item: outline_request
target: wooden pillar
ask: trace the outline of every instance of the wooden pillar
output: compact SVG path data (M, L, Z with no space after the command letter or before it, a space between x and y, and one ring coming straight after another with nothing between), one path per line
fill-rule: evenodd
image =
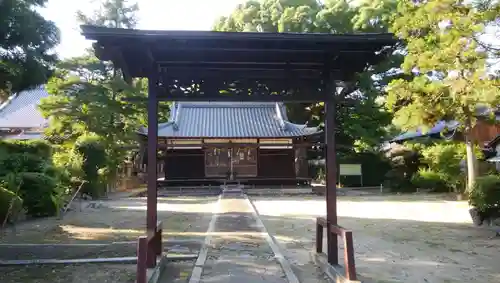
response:
M157 170L157 151L158 129L158 115L157 78L156 73L154 76L150 76L148 80L148 134L148 146L147 151L148 155L147 172L147 234L156 232L157 216L157 181L158 177ZM156 253L154 250L154 245L148 245L148 265L150 266L155 264L156 260Z
M336 186L337 178L336 179L337 171L336 160L335 137L335 116L336 112L335 97L336 92L334 83L332 80L328 80L326 89L327 100L325 104L325 126L326 160L326 215L328 226L327 232L328 254L328 263L338 265L338 236L330 232L329 225L337 225L337 190Z

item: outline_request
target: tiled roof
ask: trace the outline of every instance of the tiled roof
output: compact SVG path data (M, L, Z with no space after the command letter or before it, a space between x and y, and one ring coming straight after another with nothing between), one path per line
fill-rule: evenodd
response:
M42 128L46 125L47 121L41 114L37 107L40 103L41 99L46 97L49 95L43 86L42 86L28 90L22 91L8 99L5 103L0 106L0 128Z
M267 137L271 138L280 137L292 137L310 135L319 132L317 128L308 127L305 125L294 124L288 121L285 107L282 103L242 102L175 102L172 107L170 121L159 125L158 132L159 137L196 137L219 138ZM148 129L142 128L141 133L146 134Z
M43 133L41 132L23 132L23 133L7 135L2 137L4 139L23 140L39 139L43 139L44 137Z
M435 124L435 126L428 131L424 133L420 128L415 131L410 131L402 134L389 141L391 142L400 142L420 137L425 137L433 135L438 134L444 131L452 131L456 129L460 126L460 123L456 121L440 121ZM489 107L485 106L478 106L476 110L476 117L487 117L494 114L496 121L500 122L500 108L493 109Z
M455 121L446 122L444 121L439 121L434 127L425 132L424 132L420 129L416 130L418 131L413 131L407 132L396 137L391 140L391 142L400 142L413 139L416 138L429 136L437 134L439 134L444 131L447 130L451 131L455 129L459 126L459 123Z

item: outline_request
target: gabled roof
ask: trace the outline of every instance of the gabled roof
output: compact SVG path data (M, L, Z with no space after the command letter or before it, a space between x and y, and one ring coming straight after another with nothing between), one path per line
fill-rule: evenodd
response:
M5 103L0 106L0 128L17 128L22 129L43 128L47 123L46 119L43 117L38 108L41 100L49 95L43 85L38 87L20 92L10 97Z
M291 123L288 119L286 113L286 109L283 103L264 102L175 102L172 106L170 120L166 123L159 124L158 129L158 137L197 138L263 138L292 137L310 135L318 132L317 128ZM146 135L148 129L142 128L139 133Z
M488 147L495 148L500 142L500 134L498 135L492 140L487 144Z

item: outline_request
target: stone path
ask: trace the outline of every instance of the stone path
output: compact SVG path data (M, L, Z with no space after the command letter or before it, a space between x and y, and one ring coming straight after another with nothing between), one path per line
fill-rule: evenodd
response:
M245 196L234 194L226 194L221 197L219 204L219 210L214 219L212 236L208 235L209 239L207 247L206 254L200 253L201 261L206 256L201 272L193 272L190 283L198 282L203 283L215 282L220 283L282 283L295 282L295 276L289 273L286 266L282 267L284 258L276 258L280 253L273 249L271 241L253 207Z

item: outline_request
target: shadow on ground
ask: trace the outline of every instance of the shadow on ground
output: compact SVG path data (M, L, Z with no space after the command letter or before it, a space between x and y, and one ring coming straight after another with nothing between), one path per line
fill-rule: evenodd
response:
M97 202L81 211L73 211L61 219L43 219L20 224L2 231L0 235L0 259L18 259L51 258L65 259L76 258L111 257L133 256L136 252L136 241L138 237L146 234L146 212L145 199L126 199L122 200ZM167 249L182 250L183 245L188 254L194 250L189 244L179 243L183 241L197 243L202 242L212 216L213 204L216 200L215 198L203 198L198 200L191 198L173 198L171 199L159 199L158 204L158 220L163 221L163 239L175 242L165 244ZM79 246L47 246L51 244L75 244ZM22 246L22 244L44 244L44 246ZM93 244L86 247L85 244Z
M409 283L432 282L456 283L461 282L500 282L500 240L491 240L492 231L477 228L468 223L449 223L404 219L381 218L377 211L370 210L367 203L365 211L358 211L362 206L353 207L354 212L349 210L350 200L339 207L339 224L353 231L357 270L364 282L405 282ZM315 245L315 220L317 216L323 216L315 211L314 206L324 206L324 201L320 198L316 198L317 202L307 207L299 205L304 199L286 198L269 200L261 198L255 202L264 223L269 231L285 251L285 255L295 267L298 274L304 273L310 262L310 257ZM402 202L396 206L390 207L395 218L410 218L404 210L414 208L414 203ZM448 207L441 211L433 211L437 219L444 219L437 214L456 213ZM343 245L339 246L340 262L343 262ZM366 217L351 217L346 215L366 215ZM429 202L430 207L434 207L437 203ZM386 210L380 215L388 215ZM363 204L363 199L357 201ZM413 212L419 214L418 210Z

